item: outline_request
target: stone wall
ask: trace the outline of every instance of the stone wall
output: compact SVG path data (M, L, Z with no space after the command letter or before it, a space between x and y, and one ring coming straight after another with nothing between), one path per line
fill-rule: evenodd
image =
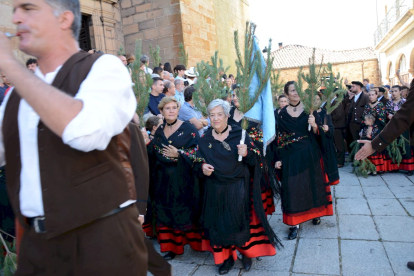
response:
M343 78L348 78L349 82L354 81L361 81L365 78L369 78L370 82L378 86L381 84L380 73L379 71L378 60L369 60L367 61L363 61L347 63L337 64L333 64L332 68L335 74L339 72ZM297 75L300 68L292 68L290 69L281 69L280 74L280 78L283 82L292 81L297 81ZM304 66L303 71L307 73L308 68Z
M121 10L126 53L134 53L135 45L135 41L140 38L143 42L143 52L149 56L149 44L153 47L160 45L160 54L162 63L169 62L174 66L178 63L179 44L183 42L182 35L182 28L180 10L180 1L176 0L121 0L122 12ZM150 62L151 67L154 67L151 60Z

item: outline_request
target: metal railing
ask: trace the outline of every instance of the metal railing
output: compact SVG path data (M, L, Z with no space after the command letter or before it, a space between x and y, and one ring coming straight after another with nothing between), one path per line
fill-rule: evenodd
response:
M374 34L374 44L375 46L381 42L381 41L384 37L396 24L413 6L413 1L411 0L396 0L395 4L393 5L387 13L384 19L380 24Z

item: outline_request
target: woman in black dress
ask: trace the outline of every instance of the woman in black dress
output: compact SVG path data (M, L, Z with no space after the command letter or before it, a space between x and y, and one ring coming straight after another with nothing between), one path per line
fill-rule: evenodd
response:
M310 116L304 112L304 107L301 102L295 87L294 81L286 83L284 90L289 99L289 105L281 110L279 114L277 143L279 160L276 164L277 168L282 168L282 200L283 222L291 226L288 239L296 239L299 226L300 223L310 220L316 225L320 223L320 217L333 215L332 200L330 190L329 181L323 168L323 158L317 141L319 133L320 118L315 110ZM307 131L309 123L312 127L311 131Z
M246 130L250 138L253 142L257 148L261 150L261 160L262 176L261 180L262 196L263 205L266 213L266 215L272 215L275 211L274 198L280 198L281 188L272 165L273 158L272 148L271 146L267 147L266 155L263 154L263 134L259 123L251 121L249 121L249 125L247 130ZM241 124L243 117L244 119L244 114L238 109L239 105L237 94L237 89L234 89L231 98L234 105L230 109L230 115L228 121L229 125L235 125L241 128Z
M201 214L201 223L204 235L203 249L213 252L215 264L220 264L219 275L226 274L232 268L237 257L236 249L243 255L242 262L245 270L250 270L253 257L276 255L275 244L279 241L268 223L262 203L260 181L261 176L260 159L260 150L256 148L248 135L245 136L245 143L241 145L242 129L236 125L228 125L228 118L230 107L228 103L220 99L216 99L209 104L208 111L212 128L206 131L199 141L199 147L197 154L198 159L195 168L198 176L203 184L203 206ZM242 155L242 161L238 161L238 155Z
M197 225L200 207L199 191L196 179L192 172L192 167L199 138L198 131L191 123L178 120L179 104L174 97L166 97L161 100L158 106L161 113L165 119L165 123L158 128L148 148L151 170L151 182L153 186L152 209L153 219L152 224L152 228L156 229L157 237L161 247L161 252L169 252L163 257L169 261L174 258L177 254L183 254L185 245L189 244L193 250L201 251L201 235Z

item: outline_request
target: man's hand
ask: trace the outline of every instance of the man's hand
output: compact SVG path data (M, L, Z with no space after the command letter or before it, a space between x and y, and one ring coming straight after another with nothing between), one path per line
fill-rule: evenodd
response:
M372 147L371 141L365 140L359 140L356 142L361 143L365 145L359 150L355 156L355 160L362 160L373 154L375 151Z
M277 161L275 164L275 168L277 169L281 169L282 166L282 162L281 161Z
M4 70L8 65L9 62L18 62L14 57L11 41L10 40L16 38L9 38L2 32L0 32L0 59L1 61L0 66L0 70Z
M139 215L138 220L139 221L142 226L144 222L144 216Z
M329 130L329 126L327 125L323 125L323 130L326 132L330 131Z

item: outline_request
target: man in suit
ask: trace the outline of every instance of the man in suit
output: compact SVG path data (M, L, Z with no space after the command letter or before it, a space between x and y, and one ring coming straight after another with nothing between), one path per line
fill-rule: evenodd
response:
M411 83L410 88L408 95L407 100L402 106L400 110L396 112L390 121L382 131L373 141L363 140L357 141L365 145L358 151L358 152L355 156L355 160L362 160L366 158L372 154L376 151L381 152L393 141L399 137L399 136L409 128L411 136L410 145L414 147L414 113L412 110L414 106L414 79ZM409 269L414 270L414 262L408 262L407 265Z
M331 116L335 129L334 136L334 143L336 148L336 152L337 160L338 167L343 167L345 160L345 151L344 134L346 127L346 121L344 108L341 102L339 104L336 109L332 111ZM336 103L336 97L333 101L333 105L337 104Z
M0 166L7 164L7 191L14 213L24 230L19 249L17 270L14 275L108 275L142 276L147 275L148 260L144 234L138 220L139 214L135 204L137 198L130 154L131 137L128 125L135 113L136 103L128 70L117 57L111 55L89 54L79 50L78 38L81 27L81 14L79 0L14 0L12 19L20 36L18 41L20 50L37 58L39 66L33 74L15 58L11 41L4 33L0 32L0 71L7 75L14 87L6 96L0 108Z
M352 81L351 91L354 95L351 94L348 99L349 103L349 108L347 116L348 120L348 129L350 137L353 141L348 141L351 143L359 138L359 133L361 128L361 124L363 119L362 117L365 105L369 103L369 98L367 94L362 92L362 87L364 86L361 82L357 81Z
M386 105L387 104L389 100L387 98L386 99L384 95L386 92L385 88L381 87L379 87L377 88L378 96L378 101L380 101L385 107Z

